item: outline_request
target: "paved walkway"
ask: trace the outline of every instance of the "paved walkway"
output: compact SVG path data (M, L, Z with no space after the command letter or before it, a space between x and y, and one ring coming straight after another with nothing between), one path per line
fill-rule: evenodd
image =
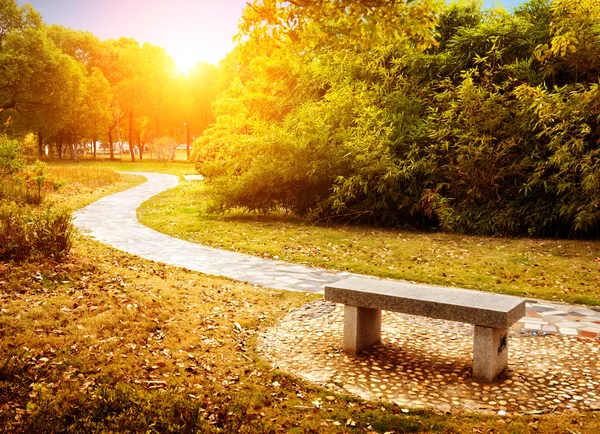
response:
M101 199L78 211L75 216L75 225L82 232L101 242L123 251L148 259L208 274L221 276L257 285L286 290L320 293L325 285L350 275L349 273L291 264L213 248L174 238L146 227L137 220L136 211L139 206L154 195L177 186L180 178L173 175L139 172L124 172L146 176L148 182L127 190ZM600 309L531 299L527 305L527 315L515 327L535 334L557 333L595 339L600 339Z

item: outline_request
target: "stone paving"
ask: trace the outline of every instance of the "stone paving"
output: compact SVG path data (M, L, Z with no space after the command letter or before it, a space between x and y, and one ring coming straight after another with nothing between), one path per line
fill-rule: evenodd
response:
M143 225L137 220L136 209L144 202L156 194L175 187L179 181L179 176L153 173L127 172L146 177L148 182L128 190L100 199L76 213L75 224L82 232L117 249L155 261L169 264L208 274L221 276L261 286L287 290L321 293L325 284L337 281L352 274L287 263L204 246L171 237L153 230ZM530 299L527 305L527 315L512 328L527 330L539 335L554 334L600 339L600 308L591 308ZM199 180L200 177L192 175L189 180Z
M405 407L429 408L446 412L460 410L494 413L549 413L600 409L600 309L538 300L528 300L526 316L511 328L509 336L509 368L493 384L479 384L471 380L472 325L383 311L382 343L366 354L351 356L341 352L343 329L343 307L320 299L288 313L279 324L261 333L258 349L274 366L340 393L350 393L366 399L383 399ZM136 208L154 195L176 186L179 180L178 176L135 172L146 177L148 182L126 191L103 198L76 213L75 224L83 233L123 251L149 259L208 274L222 276L256 285L287 290L321 293L324 285L346 277L351 274L270 260L212 248L177 239L152 230L137 221Z
M293 291L320 292L324 284L331 283L349 274L298 265L256 257L235 252L221 250L174 238L151 229L141 224L137 219L136 210L144 202L156 194L175 187L179 181L179 176L151 173L124 172L126 173L146 176L148 182L122 192L105 197L87 206L75 214L75 226L83 233L99 241L121 250L147 259L213 275L221 276L257 285Z
M280 323L262 333L258 343L261 354L272 362L273 366L321 385L337 393L349 393L370 400L379 399L394 403L404 408L430 408L441 412L470 411L498 414L509 413L525 413L532 414L600 410L600 346L597 340L557 334L541 336L535 334L538 330L512 329L509 335L509 368L491 384L480 384L471 379L473 332L472 325L388 312L382 312L382 343L369 352L354 356L346 354L341 350L343 331L343 307L320 299L289 313Z

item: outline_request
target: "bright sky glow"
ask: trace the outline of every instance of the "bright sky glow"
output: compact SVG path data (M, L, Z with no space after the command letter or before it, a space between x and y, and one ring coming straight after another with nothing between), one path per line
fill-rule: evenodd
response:
M76 30L88 30L102 39L125 37L131 37L141 42L146 42L163 47L171 56L181 71L188 72L200 61L216 64L235 46L232 39L237 32L237 27L242 11L248 0L18 0L19 4L29 3L41 14L46 24L59 24Z

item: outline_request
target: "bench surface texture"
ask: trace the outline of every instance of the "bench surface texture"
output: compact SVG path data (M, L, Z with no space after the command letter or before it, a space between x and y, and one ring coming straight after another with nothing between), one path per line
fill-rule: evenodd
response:
M493 328L503 328L511 326L525 315L525 299L511 296L454 288L414 284L403 282L381 280L357 277L351 277L335 283L325 286L325 299L332 302L353 306L375 309L379 309L466 323Z

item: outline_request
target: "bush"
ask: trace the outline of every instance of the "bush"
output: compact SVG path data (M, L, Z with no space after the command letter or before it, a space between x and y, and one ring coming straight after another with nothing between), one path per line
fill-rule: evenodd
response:
M6 178L21 170L23 163L20 145L18 141L10 139L5 135L0 135L0 179Z
M196 167L207 179L218 210L237 208L266 212L280 207L313 219L332 219L390 226L434 227L452 232L477 234L600 237L600 88L598 84L600 43L600 0L529 0L512 14L499 11L480 11L480 2L459 2L442 10L438 24L438 46L420 52L409 39L388 39L375 47L358 44L310 46L272 46L270 51L249 51L230 67L231 85L216 102L217 121L195 145ZM293 80L274 82L271 76L273 58L283 62Z
M177 146L176 140L172 137L162 137L154 140L150 145L151 150L154 156L157 160L165 163L174 160Z
M51 207L35 208L19 204L13 201L0 200L0 260L23 260L30 257L39 256L47 257L59 260L65 257L71 249L73 229L71 212L64 209L52 209Z

